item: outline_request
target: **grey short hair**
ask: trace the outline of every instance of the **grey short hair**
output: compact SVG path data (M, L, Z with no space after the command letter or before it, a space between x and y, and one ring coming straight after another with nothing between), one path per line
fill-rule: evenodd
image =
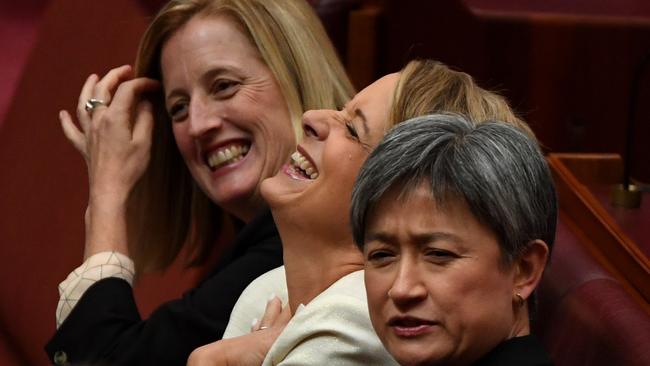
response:
M557 217L557 199L551 175L545 159L536 142L516 127L499 122L474 123L459 115L447 114L435 114L415 118L398 125L387 134L362 167L353 191L351 210L351 222L354 240L359 247L364 249L366 221L373 208L391 188L401 189L402 194L410 192L423 183L430 185L433 200L442 205L451 200L460 199L464 201L478 221L490 228L496 234L501 250L502 264L509 265L522 254L531 240L542 239L548 246L550 251L554 242Z

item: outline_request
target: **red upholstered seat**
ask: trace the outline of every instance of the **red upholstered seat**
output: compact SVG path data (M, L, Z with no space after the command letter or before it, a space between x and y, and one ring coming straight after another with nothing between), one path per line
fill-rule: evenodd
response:
M647 312L628 294L620 283L605 271L583 246L564 221L560 220L555 248L550 265L539 289L539 311L536 332L542 340L557 366L572 365L628 365L633 366L650 365L650 318Z

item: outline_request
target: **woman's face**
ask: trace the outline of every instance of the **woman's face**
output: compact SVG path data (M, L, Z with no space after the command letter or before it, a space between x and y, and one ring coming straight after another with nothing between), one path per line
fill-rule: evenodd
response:
M464 203L452 200L441 209L435 203L428 187L422 185L409 194L399 197L399 191L390 191L375 207L369 217L364 250L365 266L365 281L372 324L384 345L401 365L462 365L471 364L498 344L512 336L514 317L513 302L515 270L504 270L499 267L500 251L495 234L476 219Z
M290 215L294 223L309 227L310 233L316 235L342 235L341 239L349 242L348 215L352 188L358 172L369 153L384 135L392 96L399 77L399 74L390 74L380 79L356 95L345 107L342 111L320 110L306 112L303 117L303 128L305 137L291 157L289 163L285 164L275 177L265 181L262 186L262 193L273 209L274 214Z
M277 82L256 48L249 40L235 21L227 15L208 16L196 16L171 36L162 49L161 64L167 111L171 117L173 132L180 151L194 179L211 200L228 212L245 221L250 220L265 204L259 192L260 183L277 172L295 147L295 140L286 103Z

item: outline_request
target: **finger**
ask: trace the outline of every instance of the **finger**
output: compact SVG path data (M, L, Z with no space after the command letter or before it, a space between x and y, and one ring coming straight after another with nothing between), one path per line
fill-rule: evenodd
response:
M136 108L136 116L134 125L132 138L134 142L146 145L147 149L148 149L151 143L151 136L154 122L153 109L151 102L144 100L140 102Z
M143 94L157 90L161 87L160 82L156 80L147 78L138 78L127 81L120 85L115 94L111 106L112 112L117 115L130 116L133 112L133 106L135 105L136 118L139 111L139 102L142 98ZM131 118L121 118L120 121L126 124L128 124ZM151 112L149 114L153 115L153 108L150 108ZM130 128L133 126L124 126Z
M283 308L281 312L276 320L274 324L274 326L280 326L284 327L291 319L293 315L290 308L288 304L283 307Z
M80 123L81 127L84 132L87 132L90 125L91 118L89 113L85 108L86 102L92 97L92 93L95 86L98 80L98 76L95 74L91 74L86 80L83 86L79 97L76 111L77 117Z
M59 113L59 117L64 134L66 137L72 144L83 156L85 158L87 157L86 150L86 139L84 134L77 128L73 122L71 117L67 111L62 111Z
M260 321L256 318L255 317L252 321L251 326L251 332L254 332L260 329Z
M280 314L282 310L282 301L276 296L272 296L274 297L267 302L265 312L260 322L260 329L264 329L272 326Z
M133 76L133 71L131 65L124 65L110 70L102 79L98 81L94 88L92 98L99 99L106 103L106 105L111 103L113 95L120 84L132 78Z

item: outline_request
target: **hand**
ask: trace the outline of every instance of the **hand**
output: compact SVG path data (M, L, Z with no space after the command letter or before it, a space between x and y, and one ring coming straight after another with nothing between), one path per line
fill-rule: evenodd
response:
M151 133L153 126L153 108L150 102L143 98L143 94L159 89L160 83L156 80L144 78L133 78L131 66L121 66L110 71L100 81L96 75L91 75L86 81L81 91L77 107L77 115L81 129L76 127L68 111L61 111L59 116L65 136L83 155L88 167L90 197L86 218L86 257L102 250L119 250L127 254L126 245L126 228L125 219L126 201L132 188L144 172L149 162L151 141ZM89 112L85 110L85 104L91 98L101 99L107 106L99 106Z
M192 352L188 360L187 366L257 366L261 365L267 353L275 341L291 318L291 313L288 305L283 308L279 298L275 297L267 303L265 313L261 321L254 325L252 333L239 337L221 340L198 348Z

